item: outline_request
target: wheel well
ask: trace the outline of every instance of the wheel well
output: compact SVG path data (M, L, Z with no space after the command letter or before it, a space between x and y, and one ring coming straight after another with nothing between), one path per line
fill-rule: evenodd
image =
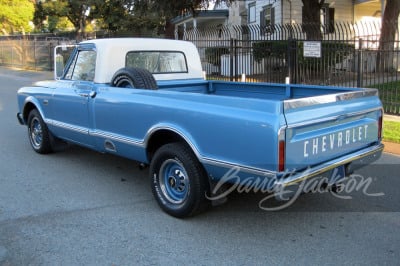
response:
M147 156L149 163L152 159L152 158L157 150L162 146L169 143L175 142L179 142L184 144L191 148L190 146L184 138L175 132L168 130L160 130L156 132L150 137L150 138L148 142L147 149Z
M24 108L23 113L23 118L25 122L26 124L27 122L29 113L34 109L36 109L36 106L32 103L27 103Z

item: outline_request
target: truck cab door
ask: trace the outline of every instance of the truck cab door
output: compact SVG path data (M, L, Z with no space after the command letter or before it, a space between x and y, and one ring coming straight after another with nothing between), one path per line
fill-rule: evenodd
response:
M96 58L96 50L90 47L81 47L77 49L71 61L67 66L64 76L58 81L51 101L52 105L52 127L55 135L72 142L78 143L82 145L92 147L93 145L91 138L89 136L89 129L91 125L90 110L91 99L96 96L93 82L94 78Z

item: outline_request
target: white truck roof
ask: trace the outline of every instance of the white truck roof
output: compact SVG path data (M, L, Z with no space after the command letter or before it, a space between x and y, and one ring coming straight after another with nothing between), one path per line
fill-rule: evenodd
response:
M166 39L140 38L111 38L107 39L98 39L85 41L80 44L94 44L97 52L97 58L94 83L109 83L116 71L124 67L125 67L126 57L127 53L133 51L178 51L184 53L187 61L188 73L177 73L153 74L156 80L194 79L204 78L200 59L197 48L190 42Z

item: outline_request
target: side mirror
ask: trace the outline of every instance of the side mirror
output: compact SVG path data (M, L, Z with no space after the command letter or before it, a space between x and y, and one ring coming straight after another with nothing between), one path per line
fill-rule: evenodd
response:
M63 55L59 54L56 54L55 57L55 64L54 69L55 79L59 79L63 76L64 70L64 59Z
M59 45L54 48L54 77L56 80L61 78L63 77L66 63L66 60L68 60L73 51L77 46L78 45Z

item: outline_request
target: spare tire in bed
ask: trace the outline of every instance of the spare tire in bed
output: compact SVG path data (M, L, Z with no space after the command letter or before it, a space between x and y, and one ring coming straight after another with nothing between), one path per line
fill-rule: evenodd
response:
M118 70L114 75L111 81L111 86L117 87L132 88L145 89L149 89L153 90L158 89L157 83L153 76L148 70L139 68L131 68L127 67Z

